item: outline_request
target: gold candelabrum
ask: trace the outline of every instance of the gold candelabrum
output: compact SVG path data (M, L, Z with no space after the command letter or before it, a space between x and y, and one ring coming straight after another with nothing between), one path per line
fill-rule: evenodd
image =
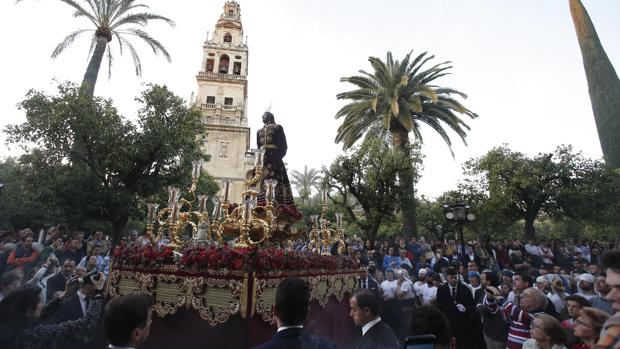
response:
M320 216L318 215L314 215L310 216L312 227L312 229L309 234L309 239L308 248L310 251L324 255L329 255L331 252L331 245L338 243L338 254L344 254L345 250L344 234L342 224L343 213L335 213L336 223L335 230L330 227L332 223L326 218L327 214L327 206L328 190L324 189L322 192L322 208Z
M159 204L155 203L151 203L147 204L147 221L145 234L154 246L164 239L165 232L168 232L169 241L169 245L179 249L183 244L179 236L182 230L190 226L192 233L192 240L211 240L210 223L210 219L207 209L207 204L208 196L204 195L195 195L196 187L201 171L202 164L199 160L192 162L192 179L191 184L187 191L191 197L191 201L181 197L181 190L177 187L172 186L168 188L168 206L158 211ZM158 225L157 236L153 236L155 225ZM194 211L194 204L197 204L197 209Z
M215 241L222 243L228 238L236 238L235 247L244 248L260 245L268 241L277 229L283 230L293 235L297 232L290 225L285 229L278 224L277 203L275 199L275 190L278 183L275 179L264 180L261 184L265 151L261 149L255 153L254 177L244 181L244 190L241 204L232 204L230 200L231 193L231 179L222 180L223 199L216 195L212 200L215 209L210 217L207 211L207 195L195 195L196 186L201 170L201 162L194 162L192 172L192 183L188 189L192 201L180 197L180 188L168 187L169 198L167 207L157 211L158 207L156 203L147 204L147 216L146 235L154 245L159 243L167 232L170 241L168 245L179 248L183 245L179 234L188 227L192 228L192 243L200 242ZM265 205L257 206L257 196L262 191L261 185L265 185ZM157 238L153 235L155 226L158 225ZM198 209L193 209L196 202Z

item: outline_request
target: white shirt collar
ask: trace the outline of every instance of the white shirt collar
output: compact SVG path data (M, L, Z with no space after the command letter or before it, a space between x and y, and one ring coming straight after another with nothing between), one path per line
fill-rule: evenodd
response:
M278 328L277 331L278 332L288 329L296 328L303 329L303 325L298 325L296 326L283 326Z
M378 317L373 320L365 324L362 328L362 335L366 335L364 334L369 331L372 327L381 321L381 319L382 318Z

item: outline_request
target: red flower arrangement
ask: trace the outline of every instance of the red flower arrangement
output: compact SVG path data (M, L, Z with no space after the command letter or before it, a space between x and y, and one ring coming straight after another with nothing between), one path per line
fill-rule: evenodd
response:
M181 253L182 257L176 261L172 248L168 247L156 248L152 246L141 247L137 246L124 247L115 251L114 264L148 268L166 265L176 265L185 270L219 270L226 269L232 271L240 271L262 273L273 271L306 271L355 269L359 266L350 256L326 256L303 252L287 250L278 247L233 249L228 246L207 245L186 247Z

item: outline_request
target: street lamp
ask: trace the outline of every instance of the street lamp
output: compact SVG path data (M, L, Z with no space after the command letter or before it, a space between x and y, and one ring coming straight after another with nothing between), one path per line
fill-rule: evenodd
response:
M459 234L460 241L461 245L461 251L462 255L465 255L465 248L463 232L463 224L466 222L470 222L475 220L475 215L468 212L471 206L461 203L456 203L458 204L446 205L443 206L446 219L450 222L454 222L456 224Z

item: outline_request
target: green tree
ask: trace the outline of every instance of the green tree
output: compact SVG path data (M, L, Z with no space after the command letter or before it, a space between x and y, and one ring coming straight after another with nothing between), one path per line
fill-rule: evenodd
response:
M488 192L490 207L489 214L496 212L500 213L503 219L509 220L513 217L524 220L524 238L530 239L535 237L535 228L534 223L542 211L549 217L561 213L561 206L558 201L564 188L573 186L579 175L579 169L586 160L578 153L574 153L570 147L558 147L554 153L541 153L534 157L530 158L519 152L512 151L505 146L493 149L480 158L469 160L464 166L466 174L473 177L472 181L478 181L479 186L476 190Z
M620 80L601 43L594 26L585 8L580 0L569 0L569 5L581 52L587 80L592 107L601 146L605 160L611 168L620 168L620 140L618 136L620 132Z
M326 172L330 189L335 189L336 194L329 197L335 205L343 210L351 223L356 225L363 231L369 239L374 240L382 223L394 218L399 205L400 193L397 178L398 174L407 171L417 177L417 170L420 157L418 148L410 150L411 156L407 156L402 152L392 149L380 139L368 139L359 146L355 148L347 154L337 157ZM412 158L416 159L416 163L412 163Z
M305 164L303 173L294 169L291 174L292 179L291 182L295 187L299 195L300 200L302 205L304 205L307 199L311 196L312 192L312 188L317 188L321 180L320 172L313 168L309 169Z
M200 140L195 136L204 132L200 112L187 107L185 101L171 92L164 86L150 85L137 100L140 105L135 123L120 116L110 100L80 94L77 86L70 84L59 85L57 96L49 96L37 91L30 91L19 107L26 112L26 121L19 125L11 125L6 128L9 143L22 145L25 153L19 160L19 165L26 169L24 180L38 188L40 200L60 208L64 216L75 220L98 219L111 222L115 239L119 237L124 231L129 218L135 214L140 201L157 194L164 188L170 185L188 186L192 160L207 159L200 150Z
M170 63L170 55L164 46L142 29L151 21L160 20L174 27L174 22L163 16L148 12L137 12L136 9L149 9L147 5L135 3L135 0L83 0L81 5L77 0L60 0L75 10L74 17L84 17L92 24L92 28L82 28L71 33L67 36L57 45L52 54L53 59L59 55L81 35L87 33L93 33L91 40L90 53L91 57L82 82L82 87L88 95L93 95L100 67L106 52L108 63L109 74L111 74L113 55L109 44L115 37L118 42L120 55L124 49L128 50L132 57L134 63L136 75L140 76L142 72L142 67L138 52L128 38L133 37L139 38L149 46L155 54L161 53Z
M425 64L435 57L422 53L410 62L411 52L401 61L394 61L391 52L388 52L386 61L370 56L369 61L374 71L370 73L360 70L361 76L342 77L341 81L350 83L356 86L355 90L337 94L338 99L350 100L336 114L337 119L344 118L336 136L336 142L342 142L344 149L350 148L364 135L371 137L389 138L394 149L408 156L409 136L411 132L417 140L422 141L421 124L426 124L441 136L450 148L452 143L446 128L451 129L464 141L469 128L459 116L464 115L471 118L478 116L465 107L455 97L467 98L465 94L454 89L434 85L436 79L448 74L451 67L447 61L426 68ZM414 176L404 168L398 175L401 190L400 203L404 216L403 234L416 234Z

